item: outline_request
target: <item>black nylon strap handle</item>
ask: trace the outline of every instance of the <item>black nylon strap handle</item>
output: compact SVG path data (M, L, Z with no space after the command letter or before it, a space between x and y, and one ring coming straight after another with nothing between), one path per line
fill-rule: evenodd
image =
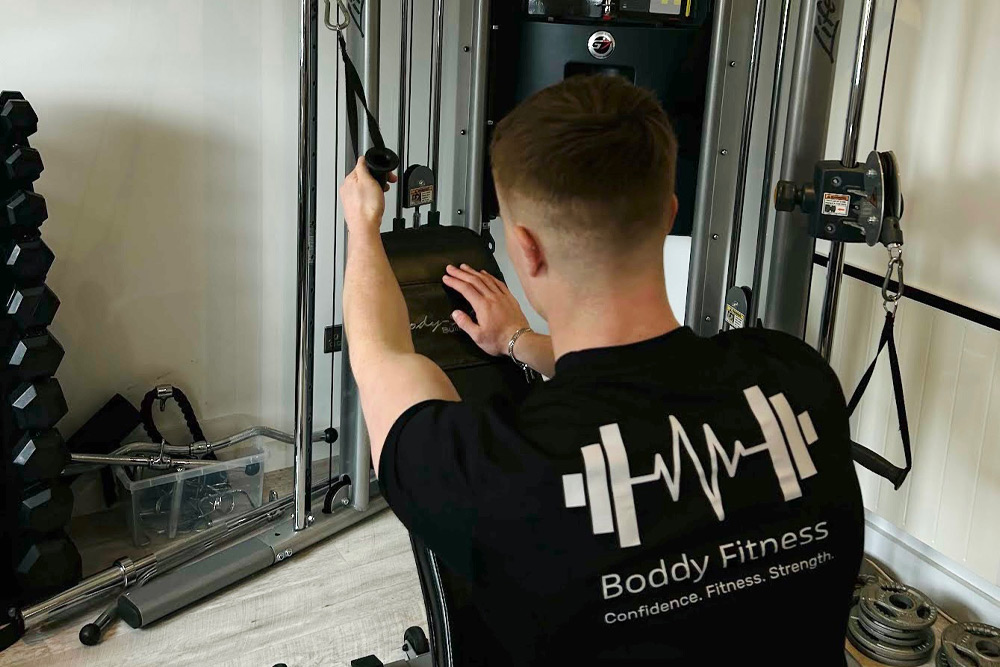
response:
M399 162L398 155L386 147L376 118L369 109L361 79L353 63L347 54L346 43L342 34L338 32L338 39L345 70L345 84L347 100L347 111L349 131L356 161L359 156L359 131L357 107L357 101L361 102L366 114L369 133L371 137L373 145L365 154L366 165L373 178L383 187L387 186L389 173L397 169Z
M368 130L375 148L385 149L385 143L376 119L369 108L361 79L352 61L348 55L345 39L342 34L338 32L338 40L345 71L345 83L349 132L356 161L360 157L359 148L359 133L357 101L361 102L367 116Z
M896 466L880 455L856 442L852 442L852 458L860 465L891 482L896 490L900 488L912 468L912 451L898 356L894 338L894 314L888 312L882 332L878 349L874 358L859 382L847 406L849 414L853 414L870 382L879 357L883 349L888 347L892 382L905 461L904 469Z

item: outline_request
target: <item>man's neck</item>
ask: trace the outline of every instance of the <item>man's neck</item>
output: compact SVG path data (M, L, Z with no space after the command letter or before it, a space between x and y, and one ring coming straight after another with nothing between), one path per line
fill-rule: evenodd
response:
M555 308L550 309L548 319L555 359L569 352L587 349L624 345L650 339L668 333L681 326L674 315L668 300L663 277L652 276L646 279L639 279L617 284L611 289L600 291L574 291Z

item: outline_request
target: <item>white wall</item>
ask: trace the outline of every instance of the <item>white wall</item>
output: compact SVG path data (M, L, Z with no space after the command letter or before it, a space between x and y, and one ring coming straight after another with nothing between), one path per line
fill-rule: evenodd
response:
M1000 227L996 213L1000 204L1000 126L995 119L1000 100L995 70L1000 44L994 37L1000 28L1000 3L984 0L965 0L943 3L928 0L899 0L878 148L894 150L899 158L906 206L903 220L907 283L992 314L1000 314L1000 289L995 276L1000 257ZM995 515L1000 505L1000 391L1000 333L904 299L898 315L897 335L914 451L914 472L899 492L867 471L859 471L867 508L929 546L992 587L988 594L1000 599L1000 536ZM884 316L878 289L845 277L832 362L849 394L875 351ZM887 363L883 361L851 424L855 438L901 465L902 455ZM879 3L859 155L868 154L873 141L892 3ZM840 157L848 76L838 75L827 156ZM840 64L852 63L860 0L845 2ZM885 248L849 247L846 261L882 275L886 266ZM814 276L810 335L815 339L825 272L819 268Z
M300 4L297 0L175 0L166 4L135 0L99 0L82 5L61 0L33 3L0 0L5 29L0 44L0 88L22 90L40 115L40 130L32 142L42 153L47 169L36 186L49 203L50 217L42 231L57 257L48 282L63 302L52 329L68 351L58 374L71 409L59 426L69 436L116 391L136 404L154 384L170 382L186 390L203 422L231 414L249 415L253 421L291 431L293 421L296 282L298 55ZM316 346L322 350L322 328L331 323L334 265L334 198L344 167L336 151L338 68L335 36L321 27ZM461 7L447 2L441 186L444 221L463 204L453 204L451 190L465 143L459 139L461 99L456 84L462 51L457 35ZM416 0L411 157L426 162L430 0ZM399 21L397 6L387 2L383 14L382 126L390 145L396 146ZM331 378L341 377L330 356L317 354L314 424L319 429L339 421L339 396L333 397ZM274 447L268 468L290 465L290 450ZM167 429L179 416L169 413L158 417ZM86 499L77 508L94 508ZM345 123L343 99L339 121Z
M42 232L57 257L48 282L63 302L52 329L67 350L59 375L71 410L59 427L68 436L116 391L136 404L155 383L171 382L185 389L204 420L238 412L289 431L292 423L295 292L297 76L299 3L294 0L176 0L169 2L118 0L23 2L1 0L4 29L0 43L0 88L22 90L40 116L40 131L33 140L47 167L36 188L48 199L50 217ZM317 374L317 427L329 423L329 362L322 361ZM330 187L320 193L321 266L330 250ZM332 82L323 78L320 142L330 141ZM329 279L320 284L318 325L329 323ZM323 30L323 72L331 72L335 41ZM332 182L332 156L324 157L320 177Z
M1000 256L1000 189L1000 127L996 116L1000 101L995 63L1000 59L1000 40L995 39L1000 22L1000 4L991 0L899 0L882 116L879 150L893 150L899 159L905 200L906 278L913 285L995 315L1000 315L1000 284L995 277L995 265ZM865 101L859 156L866 155L873 145L892 2L878 3L868 94ZM839 158L849 81L846 71L837 80L827 155ZM844 9L844 23L839 58L842 65L853 63L854 43L861 0L847 0ZM885 250L851 246L846 261L882 274L885 269Z

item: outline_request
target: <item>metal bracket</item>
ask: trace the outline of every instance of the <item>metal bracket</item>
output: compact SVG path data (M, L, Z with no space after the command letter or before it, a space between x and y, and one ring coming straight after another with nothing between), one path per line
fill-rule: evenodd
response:
M155 389L157 399L159 403L159 408L161 412L165 412L166 402L172 398L174 394L174 387L171 385L157 385Z
M330 354L342 351L343 339L343 325L328 326L324 330L324 354Z

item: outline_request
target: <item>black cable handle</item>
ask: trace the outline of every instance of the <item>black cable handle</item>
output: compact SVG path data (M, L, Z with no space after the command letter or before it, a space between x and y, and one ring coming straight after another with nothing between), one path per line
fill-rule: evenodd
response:
M894 395L905 461L904 469L896 466L877 453L857 443L852 441L852 456L857 463L891 482L896 490L900 488L912 468L912 450L899 363L893 332L895 318L893 312L887 312L885 323L876 355L859 382L847 406L849 414L853 414L870 382L879 357L884 348L888 348Z
M169 394L162 392L160 386L151 390L143 397L140 409L140 415L143 427L152 442L159 444L165 442L164 438L156 426L153 417L152 407L154 402L158 400L162 403L171 398L176 402L184 417L185 422L194 442L204 442L206 439L190 401L181 389L170 385Z
M359 131L357 102L360 102L366 114L368 130L374 146L365 153L365 160L372 175L381 185L386 186L388 174L399 166L398 155L386 147L376 118L369 109L362 81L347 51L346 43L342 34L338 32L338 40L345 71L345 89L347 100L347 116L351 141L356 161L359 156Z

